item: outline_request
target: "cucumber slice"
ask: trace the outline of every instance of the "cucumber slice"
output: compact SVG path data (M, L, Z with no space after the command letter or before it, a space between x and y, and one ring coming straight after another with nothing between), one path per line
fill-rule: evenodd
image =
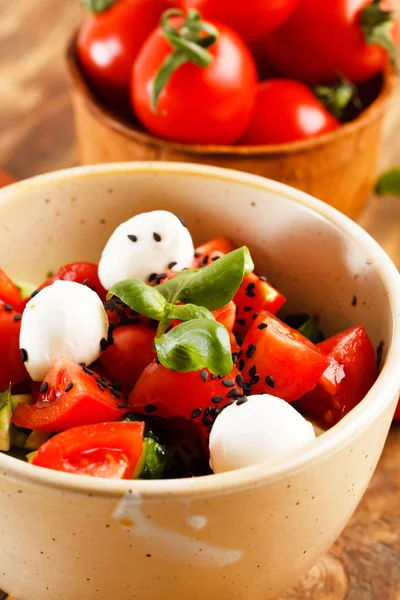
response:
M37 451L33 451L29 453L25 457L28 463L32 464L32 462L34 458L37 453Z
M32 431L26 440L25 445L25 449L30 450L37 450L42 444L48 440L50 434L46 432Z
M15 284L19 290L24 300L30 298L31 294L36 290L38 286L30 282L24 281L15 281Z
M14 411L18 403L24 403L31 404L33 403L33 399L32 395L28 394L18 394L16 395L12 395L11 398L11 403L12 411Z
M0 393L0 451L9 451L11 446L11 417L12 413L11 396L11 386L5 391Z

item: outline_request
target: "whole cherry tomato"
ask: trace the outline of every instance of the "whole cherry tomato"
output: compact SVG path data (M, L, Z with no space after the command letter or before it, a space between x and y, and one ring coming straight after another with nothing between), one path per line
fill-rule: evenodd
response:
M131 100L134 111L144 126L155 135L168 139L186 143L232 144L244 133L250 120L255 98L257 78L255 64L250 52L241 39L232 29L222 24L202 23L203 31L199 31L199 13L191 10L186 19L175 17L171 19L165 17L163 25L155 30L146 41L134 65L131 89ZM205 32L213 32L206 37Z
M116 105L129 104L129 84L133 64L141 47L148 36L157 25L161 15L166 9L172 6L171 0L118 0L113 3L105 3L105 7L110 6L104 12L93 14L81 27L77 40L77 52L80 63L89 83L101 98ZM90 9L90 2L85 2L86 6Z
M265 40L266 57L278 70L282 75L312 84L333 83L339 74L356 83L362 82L383 70L388 61L388 52L394 51L395 26L391 10L392 6L390 0L337 0L333 1L309 0L300 0L295 11L282 27ZM381 26L387 22L386 30Z
M255 106L249 127L241 140L241 144L274 144L285 143L308 138L336 129L340 125L339 121L332 116L307 86L299 82L285 79L271 79L260 84L258 90Z
M247 42L252 41L262 35L269 35L272 31L276 29L289 17L296 7L298 0L250 0L245 3L241 0L182 0L182 7L187 10L193 8L198 9L206 18L210 18L222 21L236 30L243 38Z
M6 172L2 170L0 170L0 188L15 182L16 180L13 176Z

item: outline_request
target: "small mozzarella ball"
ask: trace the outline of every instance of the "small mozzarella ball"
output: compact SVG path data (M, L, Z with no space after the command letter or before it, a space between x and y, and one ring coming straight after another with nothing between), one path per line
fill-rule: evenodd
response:
M118 226L109 239L103 251L99 265L99 277L103 286L108 290L115 284L125 279L134 279L148 282L150 275L164 273L173 262L173 268L178 271L190 266L193 260L194 250L193 242L189 231L175 215L167 211L160 210L139 214Z
M56 359L61 358L77 363L91 364L99 355L101 351L100 341L108 336L108 319L101 300L96 293L84 285L75 282L65 281L58 281L43 289L28 302L22 316L20 335L20 348L26 359L25 365L28 372L34 381L43 381Z
M298 449L312 441L315 437L313 426L296 411L291 405L280 398L265 394L250 396L245 403L238 405L234 403L223 410L216 419L212 428L210 436L210 465L215 474L278 459Z

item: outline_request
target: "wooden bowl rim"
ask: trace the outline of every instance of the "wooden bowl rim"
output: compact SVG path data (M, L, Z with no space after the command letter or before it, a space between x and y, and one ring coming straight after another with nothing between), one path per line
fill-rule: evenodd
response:
M377 98L355 119L342 125L336 130L304 140L289 143L261 145L218 145L188 144L170 141L154 136L137 128L123 119L111 113L94 95L86 83L77 60L76 49L76 43L78 32L75 32L68 43L65 56L70 87L77 91L94 117L104 125L124 136L137 142L154 147L160 147L168 151L199 155L220 155L236 157L246 156L275 155L302 153L315 149L347 136L351 136L357 131L368 127L383 116L395 87L396 76L391 68L387 69L384 74L382 90Z

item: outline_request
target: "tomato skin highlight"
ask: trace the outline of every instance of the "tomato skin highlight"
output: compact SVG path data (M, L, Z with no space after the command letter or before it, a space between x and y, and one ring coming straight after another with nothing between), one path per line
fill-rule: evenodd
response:
M15 384L19 383L30 378L22 361L19 346L19 338L21 321L16 321L14 317L18 314L13 310L7 310L4 303L0 301L0 392L4 391L8 388L10 383Z
M316 388L299 399L299 406L323 426L331 426L335 424L360 402L365 396L376 380L376 358L374 348L363 326L358 326L340 333L318 344L317 347L328 357L330 364L319 380Z
M334 117L328 111L308 87L299 82L287 79L271 79L260 84L259 85L252 117L249 127L239 143L247 145L280 144L306 139L332 131L339 127L340 122Z
M251 389L250 394L258 394L263 392L279 397L288 402L294 401L316 386L317 382L329 364L328 358L313 344L306 338L271 314L266 311L261 311L247 335L242 346L238 366L243 359L244 365L242 369L243 380Z
M222 21L237 31L243 38L247 42L253 41L262 35L266 36L282 25L287 18L292 14L297 4L298 0L249 0L246 4L241 0L182 0L182 6L186 10L195 8L200 11L204 18L210 18Z
M111 393L108 381L104 386L97 382L98 376L94 371L92 375L88 374L81 366L58 358L46 377L47 389L37 395L35 404L31 405L19 403L12 416L12 422L17 426L39 431L52 432L62 431L74 427L122 419L126 411L126 400L124 394L118 390ZM70 384L74 385L68 390Z
M213 23L219 31L219 38L208 50L213 56L213 62L207 67L203 68L188 62L176 70L159 96L156 114L151 110L151 94L155 77L165 59L173 50L158 28L148 37L141 50L133 68L131 87L131 103L135 113L143 125L153 134L162 138L184 143L213 144L231 144L238 140L246 129L250 120L255 98L257 78L255 63L248 49L242 40L233 30L221 23Z
M206 368L201 371L182 373L168 370L162 365L154 361L144 370L135 387L129 396L128 405L130 411L145 414L151 414L160 418L182 417L193 422L197 425L200 437L204 442L208 437L208 430L215 417L215 408L219 413L221 408L235 398L227 395L233 389L237 390L238 395L242 395L242 389L236 379L240 374L236 367L227 375L220 379L210 374ZM227 387L221 382L225 380L232 381L233 385ZM218 403L211 401L214 397L218 397ZM204 373L204 379L200 373Z
M133 388L142 372L155 358L156 354L153 348L156 330L143 325L127 325L116 328L112 334L114 342L103 352L99 358L100 363L104 365L113 378L120 383L125 393L129 394Z
M0 300L2 303L11 305L18 313L18 311L22 312L24 308L25 303L18 288L8 276L1 268L0 270Z
M78 474L119 479L131 479L142 451L144 430L144 422L122 422L112 423L107 422L72 428L57 435L41 445L32 461L34 465L56 470Z
M91 16L84 22L80 29L77 40L77 53L79 61L86 77L92 87L101 98L115 107L129 105L129 88L132 66L145 40L158 24L162 12L174 5L168 0L118 0L111 8L102 13Z
M101 284L98 275L98 267L96 264L88 262L81 261L64 265L52 276L40 285L40 290L52 284L56 281L59 280L69 281L79 283L84 283L95 291L104 302L105 300L107 292Z
M267 60L284 76L311 84L332 84L336 81L338 73L355 83L360 83L383 71L388 62L387 52L381 47L375 44L367 44L361 26L361 10L372 3L372 0L337 0L330 2L315 0L299 0L298 6L291 16L281 28L265 39L265 51ZM393 2L384 1L380 3L383 9L393 9ZM391 36L396 36L394 23Z

